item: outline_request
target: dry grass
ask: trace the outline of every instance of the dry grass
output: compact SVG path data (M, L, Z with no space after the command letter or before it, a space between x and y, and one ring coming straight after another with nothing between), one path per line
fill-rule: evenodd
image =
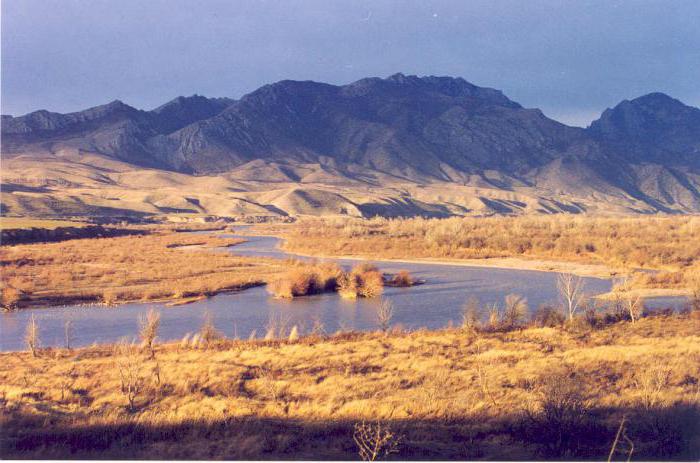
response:
M636 268L660 270L658 273L635 273L634 285L638 287L689 288L700 281L700 217L686 216L658 217L606 218L555 216L551 217L511 217L424 219L330 219L308 218L290 226L270 227L272 231L284 235L286 249L294 252L334 255L371 256L375 258L433 258L478 259L513 257L554 260L606 265L614 272L628 272Z
M33 244L0 247L0 262L2 266L3 288L2 298L4 307L21 307L29 305L46 305L75 302L103 302L107 304L139 300L152 300L209 295L225 290L240 289L263 283L282 270L281 261L266 259L234 256L224 252L213 252L205 248L234 245L242 241L211 236L183 234L165 230L146 235L93 239L80 239L55 243ZM196 246L191 249L178 249L179 246Z
M328 337L312 335L289 341L237 341L217 339L194 347L188 342L155 346L155 357L151 360L149 350L126 344L114 349L108 346L69 350L42 350L36 358L27 353L0 354L1 455L5 458L306 459L358 459L358 444L368 460L374 448L379 459L386 457L385 449L398 459L525 459L607 459L624 416L624 436L634 443L633 460L697 460L700 455L700 319L697 312L680 315L643 318L635 323L617 323L599 330L540 328L477 334L456 328L432 332L346 333ZM621 436L614 458L626 458L628 449Z

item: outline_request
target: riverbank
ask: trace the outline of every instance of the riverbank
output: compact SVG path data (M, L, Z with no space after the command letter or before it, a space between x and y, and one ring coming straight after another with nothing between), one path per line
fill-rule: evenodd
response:
M700 318L695 314L649 317L635 323L621 322L599 329L530 328L508 332L478 333L454 329L408 332L339 333L331 336L312 335L293 340L245 341L220 339L216 335L156 346L153 358L148 349L128 345L46 350L33 357L28 353L0 353L0 392L2 399L0 450L3 458L230 459L358 459L356 439L367 426L391 433L393 458L461 460L606 459L624 416L624 433L634 445L633 460L697 460L700 455L698 385L700 374ZM627 459L629 440L616 450L613 457ZM543 412L560 406L564 422Z
M284 249L290 252L348 258L370 258L374 261L430 262L439 264L477 266L572 273L578 275L604 278L625 277L627 290L632 288L640 295L651 297L656 294L679 295L700 294L700 217L634 217L624 218L558 217L508 217L429 219L398 219L306 218L290 225L259 226L256 231L281 237L285 240Z

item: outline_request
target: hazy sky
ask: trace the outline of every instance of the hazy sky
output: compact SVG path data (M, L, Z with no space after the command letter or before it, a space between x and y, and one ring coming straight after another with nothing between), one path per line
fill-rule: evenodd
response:
M700 106L700 1L582 1L488 0L430 1L248 0L2 0L2 113L18 115L38 109L69 112L119 99L138 108L151 109L179 95L227 96L237 98L264 84L284 79L315 80L342 85L367 76L384 77L394 73L461 76L474 84L497 88L526 107L539 107L549 116L569 124L586 125L605 108L652 91L661 91L695 106Z

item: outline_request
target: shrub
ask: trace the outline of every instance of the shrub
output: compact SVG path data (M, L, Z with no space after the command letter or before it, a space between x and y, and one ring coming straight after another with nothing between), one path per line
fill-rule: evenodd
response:
M392 431L390 427L379 422L373 423L368 423L364 422L354 424L353 438L358 449L358 453L362 461L374 461L378 458L383 456L385 457L398 451L398 447L401 440L401 436Z
M397 287L410 287L416 285L416 280L412 276L407 270L401 270L390 278L386 282L388 286Z
M116 366L120 377L120 391L126 398L128 402L128 409L132 412L136 410L136 400L142 391L144 384L144 379L142 371L142 362L139 357L137 347L123 339L122 341L115 346L114 353Z
M204 317L204 321L199 333L199 341L205 344L205 346L209 346L210 344L223 338L223 334L219 330L215 328L211 314L207 312Z
M160 314L151 308L144 317L142 314L139 318L139 334L143 344L150 352L150 358L155 358L154 342L157 336L158 329L160 324Z
M542 377L535 401L531 405L532 409L526 411L531 422L530 426L525 426L530 438L540 443L547 454L562 457L574 453L579 446L579 440L595 434L585 429L591 424L588 420L589 414L589 404L582 386L583 381L576 377L575 373L566 369Z
M380 296L383 292L383 288L384 284L382 276L380 272L375 270L359 272L359 278L360 286L358 290L360 296L367 298L372 298Z
M2 306L7 309L15 309L20 300L22 296L22 292L17 288L12 286L7 285L2 288L2 294L1 298L2 302Z
M353 299L359 297L371 298L380 296L383 292L384 282L382 275L376 267L367 263L363 263L354 267L349 273L343 274L338 278L338 291L341 297Z
M383 298L377 308L377 320L380 328L385 334L388 330L394 313L394 307L392 303L387 299Z
M467 301L462 310L462 328L472 331L477 331L480 327L480 322L478 313L479 307L479 303L477 299L472 296Z
M505 297L505 303L503 315L501 322L504 329L510 329L515 328L521 326L527 314L528 310L527 299L521 296L514 294L510 294Z
M531 322L534 326L541 327L554 327L561 326L566 320L562 312L548 305L540 305L533 313L531 317Z

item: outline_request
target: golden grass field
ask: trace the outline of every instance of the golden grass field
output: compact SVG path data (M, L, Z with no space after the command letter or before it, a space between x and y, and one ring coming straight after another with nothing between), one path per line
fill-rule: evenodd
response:
M2 261L3 287L2 299L5 307L18 307L83 302L103 302L109 304L138 300L176 299L210 295L220 291L240 289L261 284L282 270L281 261L235 256L228 253L214 252L207 248L236 245L240 240L204 235L179 234L171 227L157 230L145 235L104 238L77 239L63 242L28 244L0 247L0 261ZM186 250L177 248L187 246L197 247Z
M97 346L72 350L51 349L30 353L0 353L1 453L4 458L261 459L360 459L358 443L381 441L377 459L578 459L607 460L619 431L612 459L653 460L697 460L700 456L700 311L646 318L633 323L619 322L597 329L578 324L563 328L525 328L493 331L455 328L436 331L315 334L289 340L247 341L219 339L213 326L205 327L199 341L154 345L153 356L147 345Z
M285 250L301 253L312 253L316 255L398 259L415 258L452 259L489 262L510 258L518 258L530 261L564 262L596 265L607 270L607 275L631 275L631 285L638 288L677 289L689 294L694 291L700 291L700 217L687 216L602 218L567 216L453 218L445 219L396 219L306 218L292 225L269 225L260 229L283 237ZM637 271L640 269L658 271L654 273ZM519 265L511 260L510 265Z

